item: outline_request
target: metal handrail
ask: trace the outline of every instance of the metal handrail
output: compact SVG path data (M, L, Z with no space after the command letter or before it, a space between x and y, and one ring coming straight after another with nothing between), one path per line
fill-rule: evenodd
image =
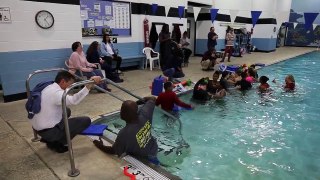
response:
M70 91L76 87L77 87L91 83L95 83L94 82L93 80L86 80L78 82L77 82L70 85L64 92L61 100L62 102L63 117L65 128L67 143L68 143L69 157L70 161L71 169L68 173L69 176L71 177L75 177L79 175L80 173L81 172L77 169L75 167L74 157L73 152L71 140L70 133L69 125L68 120L67 110L66 101L66 97Z
M30 95L30 81L33 76L37 74L49 72L58 71L67 71L66 69L62 68L50 68L52 69L37 70L30 74L29 75L26 81L26 86L27 96L29 99ZM34 136L31 140L32 142L36 142L40 140L40 139L37 134L37 133L33 128L33 132Z

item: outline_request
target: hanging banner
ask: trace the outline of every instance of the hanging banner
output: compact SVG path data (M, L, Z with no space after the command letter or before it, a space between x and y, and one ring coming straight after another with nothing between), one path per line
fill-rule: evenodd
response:
M145 47L150 47L150 37L149 26L149 22L147 18L145 18L143 22L144 28L144 43Z
M304 13L305 23L305 29L307 30L311 29L313 23L317 17L319 13Z
M293 23L294 27L294 30L298 24L299 23Z
M158 6L158 4L152 4L152 14L155 15L156 15Z
M180 18L181 19L184 15L185 6L178 6L179 19Z
M193 7L194 17L195 21L197 21L197 18L201 10L201 8L199 7Z
M256 24L262 12L263 11L251 11L252 19L252 24L254 28Z
M317 24L313 24L313 30L315 30L318 25Z
M234 22L238 14L239 10L229 10L230 13L231 23L235 23Z
M214 8L210 9L211 19L213 25L213 23L216 17L217 13L219 9L215 9Z

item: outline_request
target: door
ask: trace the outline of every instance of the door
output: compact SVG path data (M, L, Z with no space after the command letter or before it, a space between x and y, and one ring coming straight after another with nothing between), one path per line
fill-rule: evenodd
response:
M190 42L190 48L192 51L192 56L194 55L195 49L195 41L196 43L195 36L195 22L194 18L188 18L187 21L187 31L189 36Z

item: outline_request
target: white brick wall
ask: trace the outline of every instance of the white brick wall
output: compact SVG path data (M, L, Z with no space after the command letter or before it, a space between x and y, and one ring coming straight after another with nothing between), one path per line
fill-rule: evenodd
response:
M1 7L10 7L11 17L12 23L6 24L0 24L0 52L33 50L50 49L56 49L70 47L71 43L81 39L80 7L76 5L70 5L50 3L45 3L16 0L0 0ZM52 13L55 19L55 23L52 28L45 30L38 27L35 21L35 14L41 10L47 10Z

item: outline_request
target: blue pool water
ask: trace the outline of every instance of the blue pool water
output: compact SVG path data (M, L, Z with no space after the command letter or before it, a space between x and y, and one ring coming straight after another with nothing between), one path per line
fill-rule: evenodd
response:
M185 140L191 147L190 153L181 163L167 169L184 179L291 179L320 179L320 152L319 148L320 136L320 97L320 81L319 77L320 63L320 52L314 52L263 68L258 71L259 75L265 75L269 77L271 87L275 90L271 96L262 98L254 89L244 94L234 91L225 99L201 105L196 105L196 110L180 112L183 123L183 135ZM275 77L282 84L287 74L293 74L296 81L297 91L293 93L285 93L271 82ZM191 93L181 98L186 101L190 101Z
M179 134L179 122L166 120L159 110L155 111L153 123L153 135L157 138L160 149L158 155L161 162L167 165L166 169L183 179L241 179L245 180L268 179L320 179L320 153L319 149L320 133L320 101L318 97L320 93L320 81L319 77L320 63L320 52L315 52L296 57L289 60L266 67L258 71L259 76L265 75L269 77L269 83L274 91L271 96L261 97L254 89L244 93L234 91L222 100L213 101L203 104L197 104L191 100L192 93L181 96L184 101L192 103L197 107L192 111L180 110L180 118L182 122L182 130ZM271 82L274 78L281 84L287 74L294 74L297 90L293 93L284 93L282 89ZM119 115L100 119L97 123L105 123L116 132L124 126L124 122L120 120Z

